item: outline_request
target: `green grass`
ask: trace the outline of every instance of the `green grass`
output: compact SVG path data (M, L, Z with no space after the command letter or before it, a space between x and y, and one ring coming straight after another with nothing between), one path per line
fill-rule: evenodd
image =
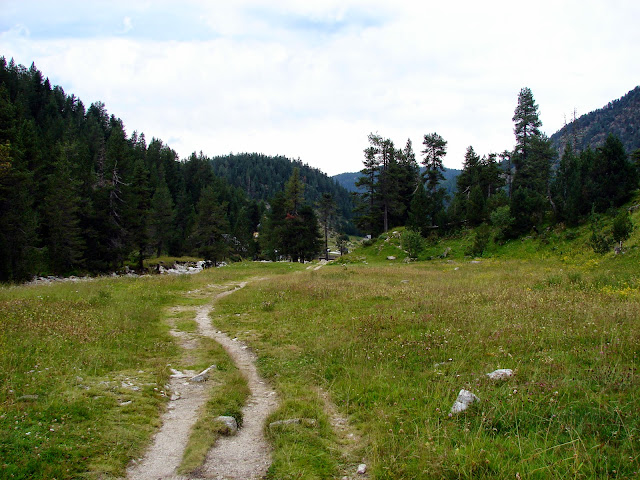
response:
M211 300L205 287L210 284L222 284L257 275L283 275L304 267L280 263L276 264L240 264L219 269L212 269L198 275L141 277L137 278L104 278L86 282L0 288L0 478L100 478L124 475L127 462L140 456L158 425L159 417L168 399L164 390L169 374L167 365L178 360L178 351L165 320L165 307L176 305L200 305ZM191 318L178 316L179 329L192 330Z
M0 289L1 326L0 349L0 476L22 478L71 478L122 475L129 459L138 456L154 431L164 403L167 363L180 362L161 313L163 305L201 305L213 295L205 286L252 279L248 286L219 301L213 313L216 326L247 342L258 354L258 369L273 383L283 403L268 421L301 418L316 420L266 430L276 450L268 478L339 478L363 457L369 466L370 478L560 478L633 478L639 473L640 397L640 275L637 268L640 232L634 232L625 255L596 255L585 246L585 228L512 241L501 247L492 244L478 264L463 255L469 238L465 235L429 247L434 257L450 246L449 258L405 264L394 234L317 271L285 263L235 265L194 276L107 280L76 284ZM196 466L219 431L208 419L226 413L237 415L247 391L236 371L230 364L199 425L182 468L187 472ZM346 457L317 390L324 389L361 435L362 442ZM449 410L461 388L473 391L482 401L463 414L449 417ZM224 361L213 344L195 362L203 367ZM517 374L504 382L489 381L485 374L497 368L513 368ZM176 318L176 327L190 332L192 317L185 313Z
M74 478L89 472L120 474L122 465L131 455L137 453L153 429L164 400L162 389L166 375L166 362L175 355L175 347L160 323L161 307L172 300L175 289L181 289L181 280L170 286L162 278L151 282L140 279L106 279L90 282L33 287L0 289L0 309L3 313L0 328L0 430L2 437L0 444L0 475L5 478Z
M608 276L602 266L581 269L579 277L565 270L563 261L486 260L479 264L438 262L394 266L336 266L257 284L222 300L216 322L250 342L260 351L260 367L287 401L282 409L293 408L323 422L323 414L313 393L316 386L325 388L363 434L366 444L362 452L371 464L372 478L514 478L517 472L524 478L600 478L609 476L632 477L639 471L639 422L635 413L640 405L637 359L640 354L640 296L637 285L619 290L631 277L621 267L620 280L602 281ZM270 478L332 478L343 463L331 432L319 428L274 438L277 450ZM451 418L447 414L461 388L472 389L483 401L468 412ZM514 368L517 376L505 382L491 382L484 375L497 368Z

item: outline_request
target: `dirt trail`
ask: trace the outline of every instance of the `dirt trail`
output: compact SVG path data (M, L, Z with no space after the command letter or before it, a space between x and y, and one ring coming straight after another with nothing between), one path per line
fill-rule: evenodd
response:
M258 479L264 475L271 462L271 449L263 434L263 425L266 418L277 406L277 396L258 375L255 365L255 355L243 344L214 329L208 317L213 305L209 304L198 308L196 318L200 335L215 339L224 347L248 381L251 394L246 405L242 410L244 423L236 436L219 439L208 455L205 464L198 470L197 478L230 479ZM191 384L186 381L186 377L195 372L186 372L180 376L180 372L171 377L170 390L174 393L162 418L162 425L145 457L127 471L129 480L194 479L193 475L182 477L175 474L181 460L191 428L196 421L198 412L206 400L209 389L206 384ZM181 346L187 350L193 347L193 339L172 330ZM233 290L222 292L214 297L214 301L230 294L247 284L242 282Z
M266 418L277 408L278 404L276 393L265 382L259 375L255 366L256 356L247 346L223 333L214 330L209 321L206 325L201 327L210 329L207 335L211 336L223 346L247 379L251 394L245 406L242 410L243 425L236 436L220 438L208 454L204 465L201 470L206 478L225 479L258 479L264 476L271 462L271 447L264 436L263 429Z

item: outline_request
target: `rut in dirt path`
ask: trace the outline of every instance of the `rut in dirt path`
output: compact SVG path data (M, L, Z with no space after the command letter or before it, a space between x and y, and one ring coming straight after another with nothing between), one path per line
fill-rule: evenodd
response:
M179 396L174 394L162 419L162 426L149 450L143 459L128 470L128 479L133 480L143 480L195 478L224 479L258 479L264 476L271 462L271 448L263 435L263 426L267 416L275 410L278 404L276 395L259 376L255 364L256 356L243 344L214 329L209 318L212 303L197 309L196 319L200 335L213 338L223 346L247 380L251 393L247 403L242 410L243 426L236 436L220 438L207 456L205 463L195 474L184 478L175 474L181 460L191 428L196 421L198 412L207 399L209 388L201 384L191 384L185 381L184 375L172 376L170 387L172 392L180 392ZM228 295L245 286L242 282L234 289L215 295L214 301ZM190 341L171 331L178 338L182 347L188 349Z
M207 478L224 479L241 479L252 480L262 478L266 473L271 463L271 447L264 436L263 429L266 419L279 406L276 394L259 375L255 366L256 356L247 346L219 331L215 331L210 322L201 327L210 329L208 334L223 346L247 380L251 393L246 404L242 410L243 425L235 436L220 438L209 452L204 465L199 471Z

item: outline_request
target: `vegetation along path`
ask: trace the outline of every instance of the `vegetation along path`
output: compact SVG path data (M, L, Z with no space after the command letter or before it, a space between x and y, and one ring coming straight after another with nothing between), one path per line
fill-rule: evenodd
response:
M233 479L255 479L263 477L271 463L271 449L263 435L263 426L267 416L276 409L278 404L276 394L259 375L255 366L255 354L240 342L213 328L209 316L212 307L210 303L199 308L195 317L199 334L213 339L222 345L247 381L251 394L242 412L243 424L237 435L220 439L207 455L204 465L195 472L196 476L204 478ZM202 383L185 382L189 372L174 372L170 385L173 395L162 421L162 427L145 457L127 473L130 479L184 478L177 474L188 440L189 433L197 420L197 415L207 398L207 391ZM193 348L192 338L179 332L172 331L186 350ZM216 295L215 301L245 286L244 281L235 288Z

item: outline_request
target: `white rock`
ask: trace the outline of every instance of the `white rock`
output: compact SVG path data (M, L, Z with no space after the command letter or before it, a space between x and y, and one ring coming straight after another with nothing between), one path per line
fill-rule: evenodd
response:
M221 422L227 426L229 431L228 430L228 435L232 435L236 434L238 430L238 426L236 421L234 417L230 416L219 416L215 418L215 420Z
M209 376L209 372L213 369L217 368L216 367L215 365L212 365L199 374L195 376L188 380L191 382L199 383L208 380Z
M514 375L513 370L509 369L498 369L494 371L486 374L490 379L495 380L500 380L508 378L513 376Z
M396 260L396 257L394 256L389 256L388 255L387 260Z
M452 407L450 413L455 414L459 413L467 409L471 404L475 402L479 402L480 400L477 396L468 390L462 389L459 393L457 398Z
M357 474L364 475L366 472L366 464L360 464L357 469Z

